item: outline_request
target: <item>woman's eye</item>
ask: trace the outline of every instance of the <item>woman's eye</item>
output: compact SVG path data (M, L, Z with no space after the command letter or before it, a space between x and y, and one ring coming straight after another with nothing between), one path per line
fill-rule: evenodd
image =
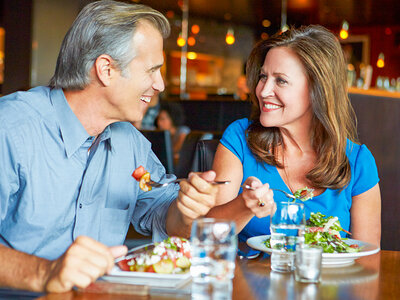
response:
M281 78L278 78L276 79L278 84L286 84L287 82L287 81Z
M260 74L259 77L259 81L266 81L267 77L265 74Z

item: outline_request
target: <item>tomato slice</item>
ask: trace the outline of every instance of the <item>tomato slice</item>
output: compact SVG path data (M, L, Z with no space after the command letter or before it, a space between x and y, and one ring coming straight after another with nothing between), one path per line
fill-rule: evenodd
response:
M132 174L132 178L133 177L138 181L140 180L142 176L146 173L146 171L142 165L141 165L137 168L136 168Z
M118 262L118 266L119 266L121 270L126 271L130 271L130 268L128 264L126 263L129 261L125 260L121 260L123 261Z

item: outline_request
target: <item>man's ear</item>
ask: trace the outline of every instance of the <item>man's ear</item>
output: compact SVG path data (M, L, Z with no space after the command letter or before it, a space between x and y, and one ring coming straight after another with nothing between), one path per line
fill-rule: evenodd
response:
M111 82L111 80L115 73L115 70L113 64L113 60L110 56L106 54L102 54L96 59L94 67L95 67L95 73L99 81L105 86L109 86Z

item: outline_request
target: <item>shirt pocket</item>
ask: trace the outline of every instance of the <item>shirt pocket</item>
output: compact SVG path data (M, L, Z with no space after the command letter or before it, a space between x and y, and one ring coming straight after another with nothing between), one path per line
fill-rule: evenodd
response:
M110 208L101 208L100 229L100 242L101 242L108 246L122 245L124 243L128 228L130 223L131 215L129 208L124 209Z

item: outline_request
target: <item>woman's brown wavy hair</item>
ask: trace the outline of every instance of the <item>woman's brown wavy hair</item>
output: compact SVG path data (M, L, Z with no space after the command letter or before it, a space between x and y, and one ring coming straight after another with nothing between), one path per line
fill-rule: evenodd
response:
M308 77L311 104L313 112L313 131L311 135L312 145L317 154L317 162L313 169L309 171L306 177L314 188L321 188L342 189L349 183L351 176L350 166L346 153L347 138L357 143L356 122L356 117L348 97L347 90L346 64L340 43L332 33L320 25L311 25L297 29L293 28L283 33L274 35L270 39L259 42L252 51L246 65L247 81L250 91L250 97L253 107L253 112L251 118L252 122L247 131L247 140L249 147L258 160L282 168L283 164L278 161L276 154L279 146L284 146L280 130L275 127L263 127L260 122L260 111L259 102L255 94L255 89L258 83L260 71L269 50L276 47L286 47L295 52L301 61Z

